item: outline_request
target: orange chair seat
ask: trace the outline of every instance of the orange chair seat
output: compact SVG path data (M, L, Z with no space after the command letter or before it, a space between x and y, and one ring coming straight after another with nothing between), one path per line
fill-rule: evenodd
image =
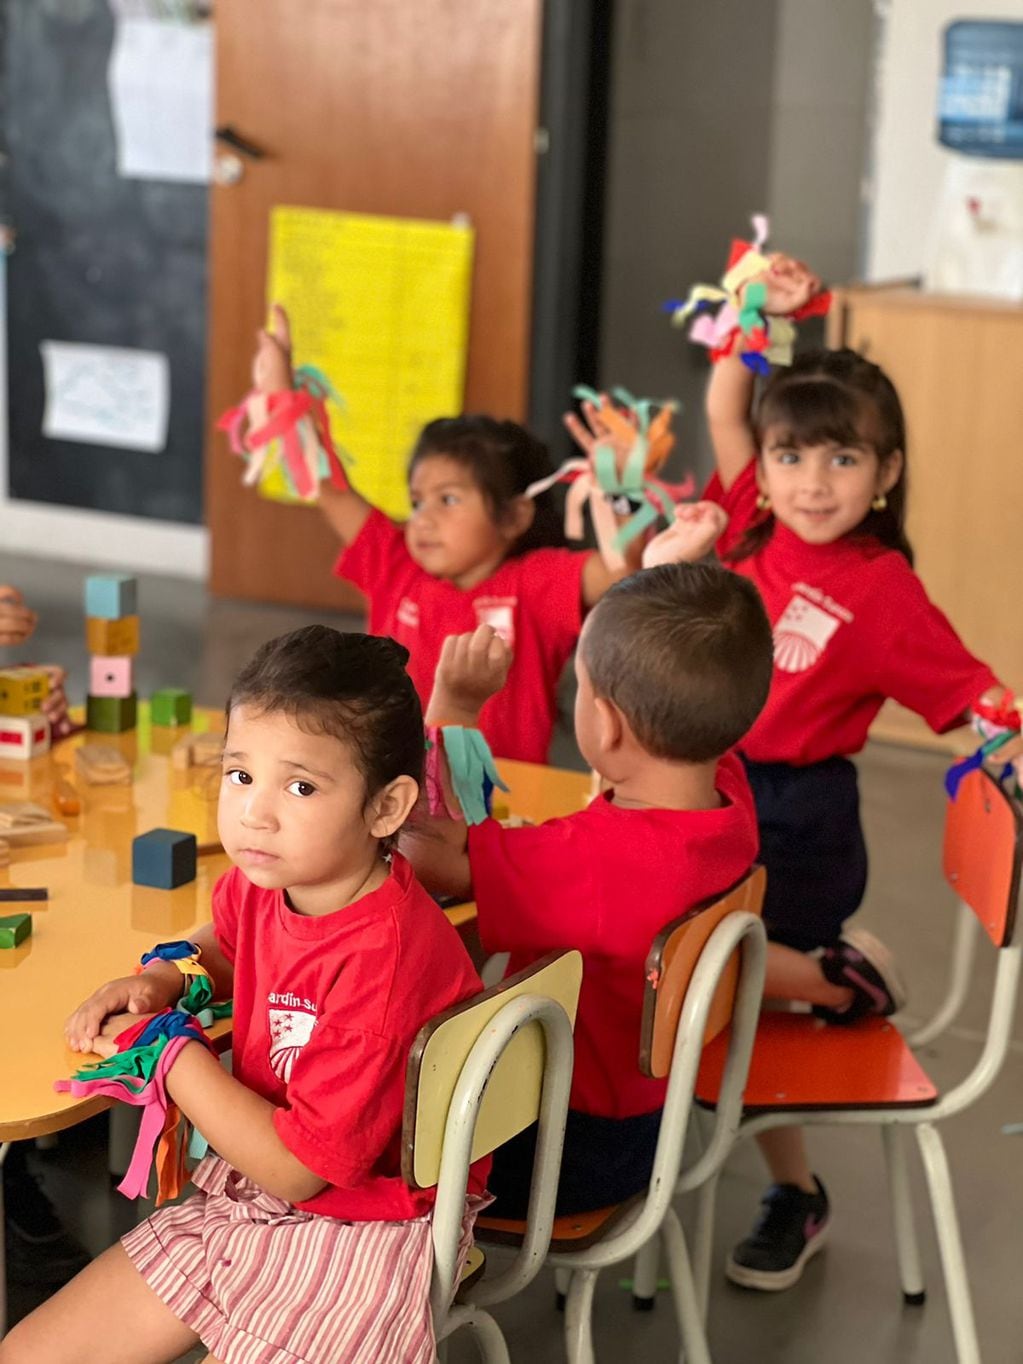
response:
M631 1198L625 1202L589 1212L559 1216L554 1222L550 1246L552 1251L569 1251L586 1249L600 1240L640 1200ZM487 1243L505 1245L516 1245L520 1243L525 1231L525 1222L517 1219L505 1219L483 1215L476 1220L474 1231L475 1240Z
M866 1017L847 1027L828 1024L810 1014L767 1011L760 1018L744 1101L746 1112L813 1109L860 1109L927 1106L935 1102L939 1093L896 1027L884 1018ZM727 1049L727 1034L722 1034L705 1048L696 1088L697 1102L708 1109L716 1106Z

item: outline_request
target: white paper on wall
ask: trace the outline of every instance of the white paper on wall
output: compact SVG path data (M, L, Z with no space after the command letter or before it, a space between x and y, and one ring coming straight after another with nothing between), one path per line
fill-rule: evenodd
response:
M185 23L149 18L117 18L108 74L108 83L117 150L118 173L126 177L201 183L211 179L213 119L213 29L211 23Z
M45 403L42 433L49 438L69 440L156 453L165 449L170 401L170 377L168 357L159 352L58 341L44 341L39 345L44 369Z

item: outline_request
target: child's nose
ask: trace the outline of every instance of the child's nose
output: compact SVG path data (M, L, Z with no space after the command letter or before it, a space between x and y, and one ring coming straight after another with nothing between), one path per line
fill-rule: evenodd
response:
M248 827L268 827L273 821L272 805L267 793L250 787L245 799L242 804L241 815L242 823Z

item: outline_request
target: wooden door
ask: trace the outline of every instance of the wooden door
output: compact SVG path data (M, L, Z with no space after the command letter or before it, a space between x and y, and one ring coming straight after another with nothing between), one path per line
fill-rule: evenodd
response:
M212 430L214 419L246 391L254 333L264 320L269 210L279 204L445 220L467 212L477 232L465 407L516 419L525 415L527 395L541 0L432 0L427 4L404 0L217 0L217 120L267 152L264 160L247 160L242 181L213 189L210 264L210 324L206 504L211 543L210 587L219 595L319 606L353 606L359 595L329 575L338 544L315 508L282 507L240 489L240 464L227 453L223 435Z
M909 480L907 531L916 555L916 568L931 598L947 615L965 644L1013 688L1023 687L1023 637L1012 590L1023 514L1023 477L1020 472L1019 445L1023 422L1023 307L991 300L930 295L905 288L840 290L830 318L830 344L849 345L883 367L897 388L906 415ZM964 730L938 739L919 718L889 701L871 731L877 737L960 751L972 746L971 736Z

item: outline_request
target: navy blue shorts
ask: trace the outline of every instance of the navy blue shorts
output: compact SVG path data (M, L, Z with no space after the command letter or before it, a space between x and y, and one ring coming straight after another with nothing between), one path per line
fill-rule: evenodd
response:
M759 859L768 872L763 915L769 938L802 951L810 951L835 941L845 921L861 906L867 879L867 853L860 820L857 771L848 758L837 757L803 767L780 763L757 763L744 760L756 804L761 844Z
M598 1117L570 1109L567 1116L565 1143L555 1208L556 1216L591 1211L621 1202L645 1190L651 1176L662 1111L619 1119ZM492 1170L486 1186L496 1200L486 1215L521 1220L526 1214L537 1130L535 1124L495 1151Z

